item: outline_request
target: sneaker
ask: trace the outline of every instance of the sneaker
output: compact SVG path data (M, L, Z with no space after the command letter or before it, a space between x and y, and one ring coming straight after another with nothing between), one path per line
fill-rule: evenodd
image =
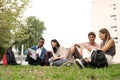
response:
M71 66L73 63L73 61L68 61L62 64L65 66Z
M52 63L51 61L50 66L53 66L53 62Z
M75 61L78 66L83 69L84 68L85 68L81 60L80 59L76 59Z

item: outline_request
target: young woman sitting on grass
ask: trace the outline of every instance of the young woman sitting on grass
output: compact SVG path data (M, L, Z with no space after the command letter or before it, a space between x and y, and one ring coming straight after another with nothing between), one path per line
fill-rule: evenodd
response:
M102 28L104 29L99 30L99 36L102 41L101 45L100 43L100 48L99 49L105 52L105 55L107 59L108 64L112 64L113 56L114 56L116 52L115 43L113 39L112 39L110 34L108 30L106 28Z
M67 60L65 57L65 56L67 52L65 48L59 44L59 43L56 39L52 39L54 40L51 40L51 46L53 51L52 52L53 56L50 58L49 59L50 65L53 66L59 66L66 62Z

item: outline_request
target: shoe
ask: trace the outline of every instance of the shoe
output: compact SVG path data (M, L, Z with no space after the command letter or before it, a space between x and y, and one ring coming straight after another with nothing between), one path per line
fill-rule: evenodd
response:
M84 67L85 69L85 67L80 59L76 59L75 61L78 66L83 69Z
M50 66L53 66L53 62L52 63L51 61Z
M63 66L71 66L73 63L73 61L68 61L64 63L63 62Z

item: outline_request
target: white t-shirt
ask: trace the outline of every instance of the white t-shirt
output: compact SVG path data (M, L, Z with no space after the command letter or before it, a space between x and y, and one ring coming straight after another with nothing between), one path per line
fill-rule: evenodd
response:
M36 49L36 53L39 54L39 58L40 57L42 50L43 47Z

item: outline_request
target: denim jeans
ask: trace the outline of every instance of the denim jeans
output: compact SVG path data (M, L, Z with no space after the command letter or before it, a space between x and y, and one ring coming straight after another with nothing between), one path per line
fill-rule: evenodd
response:
M68 61L66 60L68 59L60 59L55 61L51 61L51 59L49 59L50 65L57 66L59 66Z

